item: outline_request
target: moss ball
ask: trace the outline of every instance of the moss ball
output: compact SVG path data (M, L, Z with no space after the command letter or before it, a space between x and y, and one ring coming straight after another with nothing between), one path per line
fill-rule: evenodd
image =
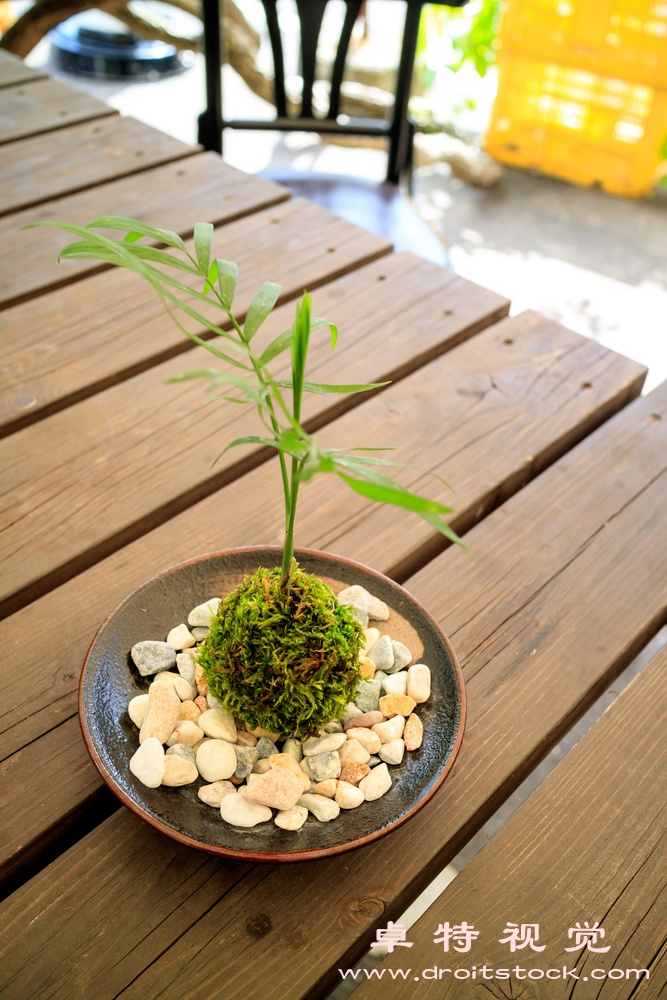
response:
M358 655L365 636L350 608L340 604L330 588L320 580L297 567L293 574L290 591L281 586L281 569L260 569L222 600L199 657L212 692L234 716L247 723L253 729L260 726L269 732L304 739L341 715L346 705L352 700L361 677Z

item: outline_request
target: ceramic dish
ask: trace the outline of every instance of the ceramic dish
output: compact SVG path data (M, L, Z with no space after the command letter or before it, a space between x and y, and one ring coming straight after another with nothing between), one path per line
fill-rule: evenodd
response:
M104 781L128 808L161 832L185 844L210 853L249 861L290 862L337 854L370 842L398 827L426 803L447 776L461 744L465 719L465 693L461 671L450 643L428 612L397 583L358 563L314 550L297 549L296 556L303 569L330 582L335 592L353 583L361 584L391 607L390 621L384 623L370 622L401 641L432 670L432 697L417 709L424 726L423 746L405 756L402 764L390 767L393 785L382 798L341 813L335 820L324 824L310 817L299 832L282 831L271 821L249 829L233 828L221 819L218 809L205 805L196 794L202 778L188 786L147 788L130 773L129 762L138 747L138 731L126 713L129 699L148 690L150 678L141 678L128 655L133 644L143 639L163 639L172 627L186 620L190 609L212 597L225 595L260 565L270 568L280 565L282 550L278 547L250 547L206 555L168 569L139 587L116 608L98 631L85 660L79 687L79 717L86 746Z

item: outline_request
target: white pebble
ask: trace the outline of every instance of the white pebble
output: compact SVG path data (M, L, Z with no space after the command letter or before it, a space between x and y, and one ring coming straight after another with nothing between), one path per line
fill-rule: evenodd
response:
M338 599L341 604L350 604L357 607L363 608L368 611L370 618L377 620L387 620L389 616L389 610L386 604L378 599L363 587L359 585L353 585L342 590L338 595Z
M220 812L223 820L235 826L249 828L272 819L272 812L270 808L247 801L238 794L230 795L223 797L220 806Z
M365 655L372 661L378 670L389 671L393 668L394 660L394 654L391 639L386 635L382 635Z
M217 708L224 708L223 703L209 690L206 695L206 700L208 705L210 709Z
M358 787L363 791L366 801L372 801L381 797L390 788L392 783L386 763L383 763L373 768L369 774L361 780Z
M164 775L162 781L163 786L178 787L191 783L199 777L196 765L178 754L172 754L165 757L165 766Z
M338 781L334 801L343 809L352 809L358 807L364 800L364 793L360 788L350 783L343 781Z
M140 730L139 741L143 744L149 737L156 737L160 743L165 743L173 731L179 718L181 705L180 699L170 685L154 681L149 688L149 702L145 718Z
M389 764L396 765L401 763L405 749L405 744L403 740L398 738L382 745L378 752L381 759Z
M429 667L423 664L416 664L409 668L408 672L407 693L418 704L426 702L430 696L431 684L431 677Z
M345 733L341 732L332 733L320 738L310 738L305 741L302 746L303 754L308 757L322 753L335 751L339 749L342 744L346 742L347 737Z
M303 806L317 818L320 822L328 822L336 818L340 812L340 807L335 801L324 796L310 793L306 793L299 798L297 805Z
M166 642L178 651L195 646L195 639L185 624L182 623L171 629L167 637Z
M213 598L208 601L194 608L188 616L188 624L191 626L210 626L214 617L217 613L220 603L220 598Z
M373 627L364 629L365 642L363 647L360 651L360 656L366 657L369 650L373 647L380 637L380 631L376 628Z
M275 824L282 829L292 831L300 829L307 819L308 811L304 806L296 805L289 809L278 812L274 820Z
M162 745L156 737L150 737L143 742L130 760L130 770L145 786L155 788L161 784L165 773L165 755Z
M144 721L148 708L149 698L148 694L141 694L132 698L128 704L128 714L135 725L140 729Z
M281 752L290 754L297 762L297 763L301 761L303 757L303 753L301 743L293 738L289 738L284 744Z
M199 717L198 724L205 734L216 739L226 740L231 743L235 743L237 738L236 725L232 714L220 708L214 708L206 711Z
M183 719L179 721L171 734L165 742L170 747L177 745L185 745L193 748L204 736L204 732L197 724L190 720Z
M387 743L397 738L396 729L390 724L389 720L384 722L375 724L371 727L371 731L376 733L379 737L382 744ZM403 719L405 717L397 717Z
M405 695L407 691L408 681L408 672L403 670L388 676L382 681L382 687L387 694L395 693Z
M198 797L209 806L219 808L222 801L227 795L236 794L236 787L229 781L221 780L200 787L198 791Z
M395 732L397 738L402 737L405 726L406 721L405 716L395 716L387 720L388 724L391 725Z
M226 741L213 738L201 744L197 752L197 768L206 782L213 782L224 779L229 779L235 772L237 765L237 757L232 744Z

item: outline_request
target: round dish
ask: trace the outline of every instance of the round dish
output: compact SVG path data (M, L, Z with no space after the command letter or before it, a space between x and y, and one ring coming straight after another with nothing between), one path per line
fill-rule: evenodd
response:
M261 565L270 568L281 565L281 547L256 546L204 555L173 567L150 579L126 598L105 621L92 642L83 667L79 688L79 718L86 746L105 783L128 808L158 830L184 844L209 853L248 861L291 862L338 854L378 839L406 821L429 800L448 774L460 747L465 721L465 691L461 669L449 641L429 613L406 590L383 575L356 562L313 550L299 549L294 553L303 570L334 582L334 592L357 582L387 604L404 630L414 629L424 650L420 657L432 670L432 691L430 700L417 709L424 726L424 745L405 756L402 764L390 768L393 785L382 798L342 813L332 822L322 823L310 817L299 832L282 831L271 821L250 829L235 828L222 821L218 810L204 804L196 795L201 779L186 787L148 789L131 774L128 763L138 747L138 731L127 714L127 702L135 695L147 691L151 678L141 678L128 653L140 639L164 639L171 627L185 620L190 609L214 596L223 596Z

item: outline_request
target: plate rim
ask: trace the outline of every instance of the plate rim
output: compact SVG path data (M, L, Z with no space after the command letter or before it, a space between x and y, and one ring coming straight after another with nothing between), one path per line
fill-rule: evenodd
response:
M325 551L300 547L294 549L294 556L298 560L301 554L361 570L397 589L428 618L446 646L452 659L460 696L460 710L457 730L450 754L433 785L405 812L382 827L367 834L327 847L275 852L237 849L201 842L151 815L130 797L106 769L95 747L85 719L84 704L84 690L86 674L93 650L99 638L119 611L149 584L184 568L203 562L239 554L263 552L281 553L284 547L277 545L240 546L208 552L170 566L148 578L123 598L104 620L97 630L86 653L79 680L77 699L77 714L85 746L101 778L116 797L133 813L154 829L184 845L218 857L224 857L246 862L284 863L313 860L338 855L365 845L385 836L402 825L427 804L446 779L460 751L467 719L467 701L464 677L456 653L444 631L425 606L400 584L379 571L355 560Z

